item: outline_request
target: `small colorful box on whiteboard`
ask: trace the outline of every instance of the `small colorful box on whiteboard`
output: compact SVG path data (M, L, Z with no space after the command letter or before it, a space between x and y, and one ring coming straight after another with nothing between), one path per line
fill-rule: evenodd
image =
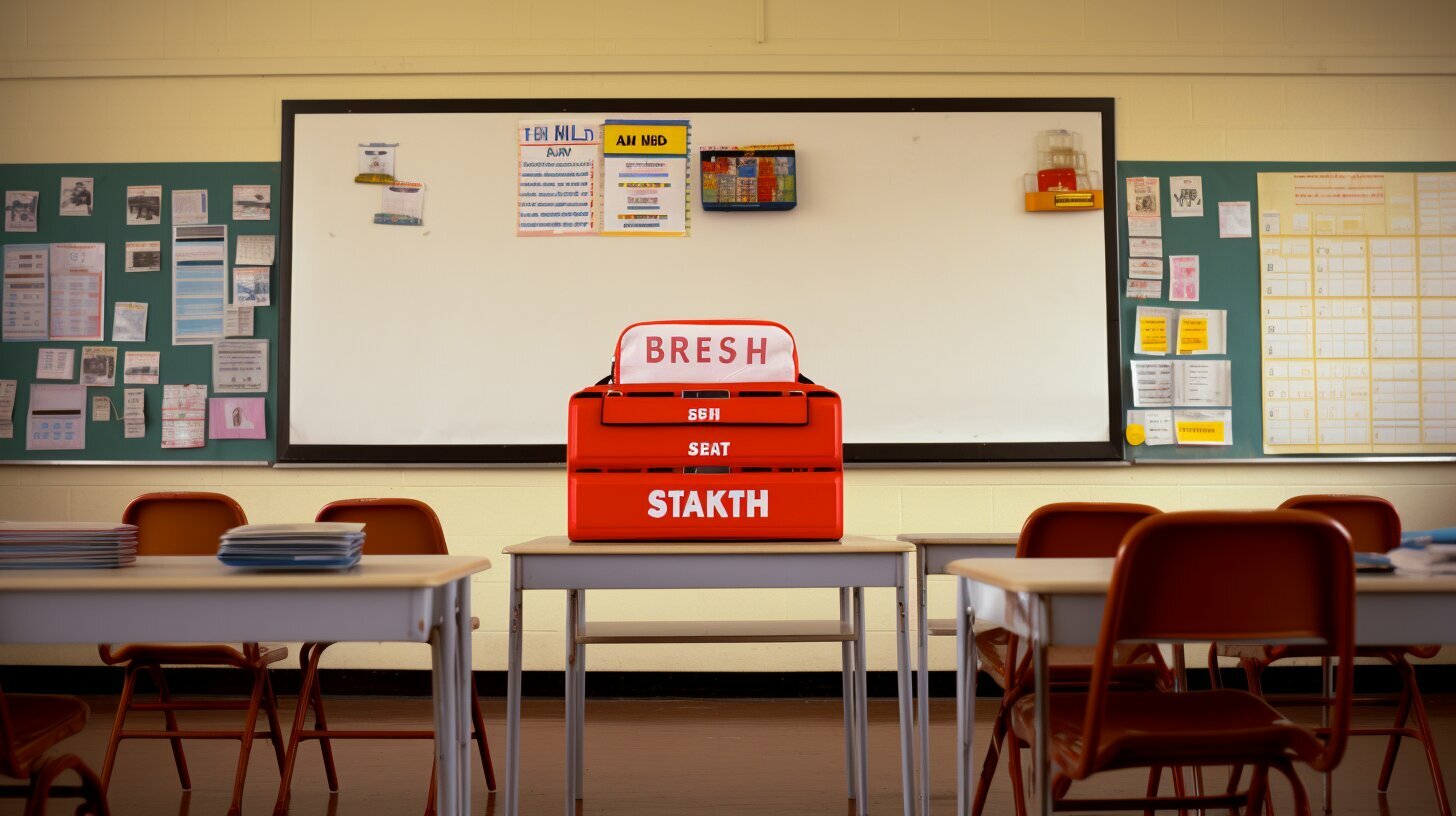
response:
M703 148L700 153L700 185L703 209L708 210L788 210L797 205L796 162L794 144Z
M611 384L599 384L572 395L569 406L568 459L568 534L572 540L742 540L765 539L832 540L842 536L842 451L841 406L838 394L800 378L794 339L784 326L766 321L668 321L633 324L619 337Z

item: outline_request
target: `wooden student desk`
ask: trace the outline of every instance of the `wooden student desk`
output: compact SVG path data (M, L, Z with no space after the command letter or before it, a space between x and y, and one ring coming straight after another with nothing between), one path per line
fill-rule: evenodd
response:
M520 716L524 589L566 590L566 814L572 816L583 793L585 646L595 643L691 643L840 642L845 706L845 761L847 792L862 816L867 812L867 724L863 586L896 588L901 763L905 816L913 816L912 732L906 593L910 544L847 536L840 542L731 542L573 543L562 537L548 537L505 548L511 557L509 663L504 814L514 816L519 813ZM815 621L587 622L584 596L589 589L815 588L839 588L838 619Z
M470 801L468 694L471 689L470 576L490 568L489 560L480 556L415 556L364 556L359 566L346 571L261 571L230 568L206 556L140 556L133 567L114 569L0 571L0 643L29 643L333 641L429 641L433 653L438 807L441 816L466 816Z
M971 760L976 651L969 637L975 620L985 619L1029 640L1034 660L1034 677L1037 706L1032 778L1038 781L1036 812L1048 816L1053 812L1045 781L1051 779L1046 727L1047 672L1046 649L1052 646L1084 646L1097 644L1114 559L1031 559L971 559L951 562L946 570L957 577L957 814L967 814L976 782ZM1397 574L1356 576L1356 645L1390 645L1456 642L1456 577L1422 578Z
M915 545L917 556L917 625L918 633L917 674L917 706L916 717L919 739L919 813L926 816L930 813L930 780L928 707L929 685L928 645L930 636L954 636L956 632L955 618L928 619L928 575L947 575L946 567L953 561L970 558L1014 558L1019 533L1007 533L916 533L899 535L898 540Z

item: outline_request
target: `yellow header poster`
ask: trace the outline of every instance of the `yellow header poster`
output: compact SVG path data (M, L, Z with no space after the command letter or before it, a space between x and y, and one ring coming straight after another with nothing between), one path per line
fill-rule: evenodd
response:
M685 120L653 121L609 120L604 123L602 148L604 156L603 236L654 236L685 237L688 233L687 211L689 198L687 164L689 148L689 123Z

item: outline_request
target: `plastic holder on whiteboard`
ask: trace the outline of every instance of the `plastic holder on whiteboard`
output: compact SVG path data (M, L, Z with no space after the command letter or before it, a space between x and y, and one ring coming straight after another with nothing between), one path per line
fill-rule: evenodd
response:
M700 152L700 184L702 207L710 211L779 211L792 209L798 204L795 150L790 144L758 147L724 148L703 148Z

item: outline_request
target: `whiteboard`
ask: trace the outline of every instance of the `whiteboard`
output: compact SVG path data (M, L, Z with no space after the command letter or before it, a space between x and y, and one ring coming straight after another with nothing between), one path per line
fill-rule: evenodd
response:
M641 320L745 317L781 321L796 335L802 372L842 395L847 461L1119 459L1115 258L1111 210L1029 214L1023 210L1023 173L1035 170L1035 136L1042 129L1064 128L1081 133L1090 167L1112 180L1112 100L596 100L292 101L284 103L281 380L279 462L546 462L563 460L568 397L607 374L618 332ZM693 199L687 238L519 237L515 234L517 125L523 119L687 118L693 146L795 143L800 204L787 212L707 212ZM354 183L358 143L398 142L396 177L425 183L424 227L376 226L381 187Z

